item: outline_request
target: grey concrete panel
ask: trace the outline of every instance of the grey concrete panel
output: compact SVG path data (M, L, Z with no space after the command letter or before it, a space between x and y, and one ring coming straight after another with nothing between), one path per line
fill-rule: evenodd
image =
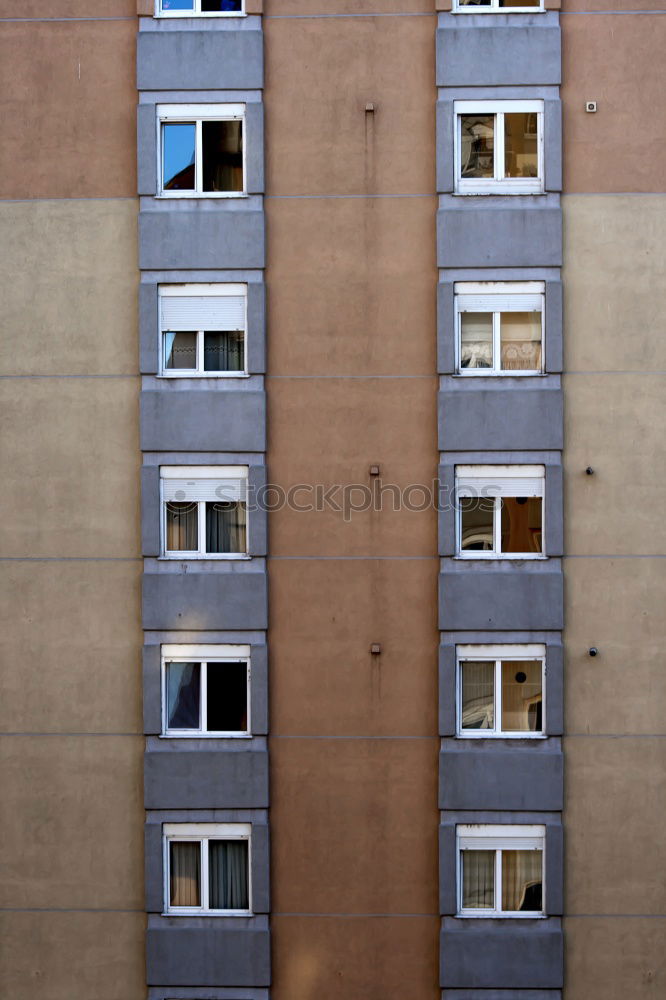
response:
M141 269L206 268L263 268L265 264L265 231L263 211L249 210L241 203L239 208L232 207L223 199L191 199L186 207L167 211L141 211L139 217L139 259Z
M260 374L266 371L266 289L264 283L249 283L247 290L247 357L248 373L253 374Z
M262 556L267 554L267 516L265 492L267 477L265 464L250 464L248 471L248 551L251 556Z
M241 30L210 31L202 30L162 31L141 30L137 37L137 89L145 91L176 90L262 89L263 85L263 46L262 31Z
M159 300L157 283L151 284L141 283L139 287L139 337L140 373L145 374L156 374L159 369Z
M143 645L143 706L144 734L153 735L161 733L162 727L161 682L161 650L159 645Z
M242 749L225 751L220 750L202 751L188 749L186 740L163 740L158 751L147 750L144 759L144 801L146 809L191 808L268 808L268 754L263 751Z
M252 907L254 914L270 913L270 850L269 829L266 824L252 824L251 859Z
M519 989L523 988L558 989L563 986L563 939L561 922L558 918L542 919L457 919L453 917L443 917L440 944L440 985L444 987L492 988Z
M446 820L441 823L438 831L439 841L439 898L440 914L445 915L455 915L458 909L457 892L457 874L458 870L456 848L456 822L446 816Z
M559 562L510 561L465 561L447 560L440 575L439 598L439 620L441 629L461 630L488 629L504 630L561 629L563 625L563 578Z
M265 392L243 390L226 391L222 385L213 389L181 390L177 381L165 379L159 390L143 390L140 399L140 437L142 451L241 451L260 452L266 449L266 435Z
M436 175L437 193L447 193L453 191L455 182L455 165L453 152L454 146L454 124L453 101L449 100L439 100L436 105Z
M454 643L450 644L440 644L439 651L438 682L439 700L439 734L443 736L456 736L456 648Z
M160 479L159 466L142 466L141 471L141 518L142 540L142 555L147 556L159 556L161 547L160 528L160 511L159 507L160 487Z
M225 988L206 987L204 998L200 989L196 988L176 987L164 985L148 989L148 1000L269 1000L268 989L241 989L237 987ZM542 1000L538 996L535 1000Z
M228 924L233 919L214 918L194 920L177 917L173 918L158 918L158 923L150 922L146 936L146 968L148 985L167 983L171 985L222 986L270 986L270 936L267 928L255 928L253 918L234 918L232 928Z
M143 579L143 627L150 630L165 629L188 629L195 631L222 629L267 629L267 592L266 575L262 572L224 572L221 565L219 572L145 573Z
M564 652L561 644L548 643L546 647L546 688L545 705L546 731L549 736L561 735L563 731L564 707L563 683L564 679Z
M245 116L246 138L246 181L248 194L260 194L264 192L265 185L264 170L264 111L262 103L250 103L246 105Z
M450 990L443 990L441 994L441 1000L561 1000L561 991L557 990L462 990L454 989Z
M154 104L138 105L137 112L137 191L138 195L155 195L157 190L157 131L156 112Z
M561 80L561 49L560 32L557 15L494 15L490 21L485 15L468 16L444 15L440 17L437 35L436 82L438 86L505 86L558 85Z
M554 381L541 377L531 379L507 376L483 378L457 378L453 376L444 382L438 396L438 419L439 447L441 451L512 450L558 450L563 448L563 395L558 378Z
M251 709L251 723L252 733L256 735L268 734L268 662L267 649L265 645L251 645L251 670L250 687Z
M144 827L144 868L145 904L147 913L162 913L164 906L163 852L162 829L161 823L147 822Z
M545 285L545 368L547 372L560 373L563 367L563 306L562 283L558 281L547 281Z
M451 456L447 456L445 460L441 463L438 470L439 486L439 507L438 514L439 554L445 556L454 556L456 552L456 525L455 502L455 464Z
M559 100L548 99L544 103L544 174L545 190L558 192L562 190L562 106Z
M439 772L439 805L442 810L475 810L480 809L554 811L563 809L563 757L559 740L468 740L444 739L441 744Z
M454 281L439 281L437 292L437 346L438 372L442 374L452 374L456 371L455 348L457 333L456 328L454 302Z
M543 196L505 196L502 200L495 196L466 196L442 195L437 218L437 262L439 267L496 267L562 266L562 220L559 206Z
M545 469L545 509L544 513L545 549L547 555L553 557L562 555L564 550L563 499L563 474L561 465L556 463L547 463Z

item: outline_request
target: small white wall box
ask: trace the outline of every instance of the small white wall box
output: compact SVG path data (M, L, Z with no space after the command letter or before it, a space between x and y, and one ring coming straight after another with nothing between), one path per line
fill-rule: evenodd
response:
M585 101L585 108L586 112L591 113L595 113L597 110L597 101Z

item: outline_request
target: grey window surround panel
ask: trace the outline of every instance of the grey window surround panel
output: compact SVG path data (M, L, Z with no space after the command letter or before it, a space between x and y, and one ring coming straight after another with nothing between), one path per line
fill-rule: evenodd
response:
M201 751L187 749L182 740L177 749L164 742L159 751L149 750L144 754L144 805L146 809L188 808L195 809L222 806L228 808L267 808L269 803L268 782L268 753L264 751L246 749Z
M158 287L160 283L156 282L142 282L139 288L140 367L141 374L157 374L160 368L159 303ZM247 326L246 335L247 369L249 374L263 374L265 370L266 336L266 290L264 282L247 282ZM218 379L219 389L224 390L224 379ZM234 276L229 276L222 283L234 282ZM200 279L193 276L187 280L197 283Z
M500 86L559 85L561 81L561 41L558 14L493 15L490 24L487 15L460 15L443 13L439 15L436 48L436 86ZM469 58L469 52L474 52L474 59Z
M563 650L561 641L546 641L545 668L545 720L546 736L560 736L563 732ZM439 734L444 737L456 737L456 642L442 640L439 649ZM459 640L460 644L474 644L529 643L539 641L523 634L518 636L492 633L477 633L477 636L467 634ZM477 740L461 737L458 741L474 752ZM492 740L483 740L484 745ZM535 741L527 740L530 744Z
M142 554L147 557L159 557L161 553L160 527L161 523L160 498L160 465L143 465L141 471L141 512L142 534ZM264 505L260 503L262 492L266 484L266 469L264 465L251 462L248 467L248 548L250 556L264 556L267 552L267 512ZM229 564L220 559L216 564L220 573L230 572ZM196 462L196 453L192 453L192 458L182 465L209 464ZM189 560L192 573L197 573L196 561ZM255 626L210 626L210 628L225 628L230 627L249 628ZM246 395L243 393L234 393L234 397ZM164 464L175 464L166 460ZM190 393L182 393L184 397Z
M244 921L239 917L234 928L218 926L192 926L191 922L183 923L185 918L160 918L159 925L150 920L146 934L146 970L148 986L164 983L180 986L269 986L271 981L270 948L270 934L267 926L254 928L252 920Z
M219 571L203 573L193 571L178 573L143 573L143 628L151 630L186 629L193 631L236 629L247 630L267 628L267 578L265 572L248 572L240 573Z
M259 89L263 88L263 36L261 30L210 30L199 21L199 30L140 30L137 36L137 89L145 91L174 90Z
M243 201L233 202L222 199L192 199L180 202L177 210L142 210L139 214L139 265L142 270L227 268L263 268L265 264L265 213L251 208Z
M455 556L456 550L455 495L455 466L460 465L545 465L544 508L544 548L547 558L560 557L563 553L563 474L560 454L552 451L507 451L487 452L480 447L477 452L462 451L457 453L448 452L443 456L439 469L440 510L438 515L439 525L439 553L443 556ZM513 560L467 559L456 559L456 565L461 567L460 572L469 572L464 567L479 567L480 574L484 571L482 567L517 565L528 567L547 567L547 560ZM542 625L512 626L516 630L558 628L562 627ZM481 625L468 628L483 628L488 626Z
M162 915L164 903L163 850L162 821L156 821L149 812L144 830L145 844L145 882L146 910L149 914ZM269 829L266 822L249 819L251 823L251 904L255 915L267 914L270 910L270 885L269 876L270 854ZM220 921L233 925L237 921L251 925L252 918L220 917L202 917L160 916L158 922L175 927L185 927L183 921L206 926L224 926ZM234 981L219 981L217 985L236 985ZM169 979L153 979L154 983L179 981ZM189 980L181 985L197 984L197 980ZM263 983L247 983L247 985L266 985Z
M561 1000L561 990L533 990L529 989L521 990L488 990L444 989L441 994L441 1000Z
M441 451L507 450L520 449L558 450L563 448L563 393L557 376L534 379L507 376L499 377L452 377L445 379L438 395L438 425L439 447Z
M442 194L437 215L437 264L439 268L466 267L470 268L497 267L527 268L532 267L562 267L562 215L557 195L458 196Z
M156 196L159 187L158 168L158 139L157 100L146 103L140 103L137 108L137 194L145 196ZM246 181L248 194L263 194L265 185L264 166L264 114L262 101L246 101L244 91L237 99L237 103L245 103L245 131ZM162 100L158 103L216 103L194 90L183 99L171 101ZM182 204L183 200L195 202L207 199L196 199L168 198L162 200L175 205ZM220 104L232 103L228 97L229 92L225 91L218 99ZM232 262L227 266L234 267L254 267L258 265ZM223 267L222 263L202 266ZM218 203L225 199L212 199ZM146 269L154 269L151 264Z
M203 991L198 988L176 987L163 985L149 988L147 1000L269 1000L268 989L251 989L234 987L230 988L218 988L208 987ZM534 1000L543 1000L538 997Z
M483 739L474 740L442 739L439 763L439 807L443 810L471 810L486 809L532 811L555 811L563 809L563 757L560 740L556 737L545 740Z
M455 186L454 134L455 129L454 100L514 100L500 88L479 88L471 96L467 93L458 97L454 92L438 99L436 109L436 177L437 191L441 194L453 193ZM543 99L544 187L546 193L558 193L562 191L562 120L561 101L553 96L542 97L530 94L528 87L527 93L521 95L521 99ZM455 195L458 199L481 198L502 198L506 200L544 198L544 194L526 195ZM531 262L532 266L549 266L550 262L534 257ZM466 266L463 261L454 259L452 263L438 266Z
M140 397L140 438L142 451L240 451L263 452L266 446L266 396L264 392L251 390L225 391L223 387L182 390L173 380L165 380L158 390L142 390Z
M455 359L457 334L454 302L454 281L440 280L437 292L437 323L438 373L454 375L456 369ZM560 373L562 369L563 308L562 303L562 285L560 281L547 280L545 284L545 373ZM535 280L529 274L516 278L506 279L488 275L479 278L478 274L473 277L459 279L472 281L485 280L489 281L500 280ZM539 383L538 377L532 378L520 378L520 383L528 388ZM460 381L476 383L477 377L461 376ZM503 380L511 376L495 376L494 380ZM478 377L483 383L483 376Z
M439 581L439 627L443 630L463 630L492 629L498 632L522 630L559 630L563 628L563 575L559 560L547 562L466 562L453 560L444 561Z
M158 643L143 646L143 699L144 733L148 735L159 735L162 730L161 673L161 647ZM267 647L263 644L250 644L250 698L252 735L266 735L268 731L268 698ZM185 751L190 741L186 739L182 741Z
M487 919L457 919L453 917L443 917L440 940L440 983L442 987L498 988L519 989L525 988L560 989L563 985L563 936L560 918L551 918L546 920L514 919L497 920Z

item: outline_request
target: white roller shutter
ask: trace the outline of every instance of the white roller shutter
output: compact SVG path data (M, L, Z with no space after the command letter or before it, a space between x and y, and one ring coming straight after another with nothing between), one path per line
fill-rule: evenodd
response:
M163 477L162 482L162 496L164 501L220 501L224 502L245 501L247 497L247 481L246 477L216 479L210 478L188 479Z
M162 331L182 331L215 330L236 331L245 329L246 297L241 295L226 295L222 296L161 296Z
M542 296L538 294L519 294L513 295L509 294L505 295L462 294L457 297L457 304L460 312L542 312Z
M456 470L456 492L458 497L544 497L544 466L513 467L509 466L486 467L458 466Z

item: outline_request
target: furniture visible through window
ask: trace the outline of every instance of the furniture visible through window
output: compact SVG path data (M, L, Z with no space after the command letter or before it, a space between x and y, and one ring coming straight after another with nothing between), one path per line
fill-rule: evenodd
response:
M458 282L454 284L457 340L456 370L462 375L533 375L542 373L544 340L544 282Z
M457 647L457 734L461 737L539 737L544 735L544 711L545 649L543 645L465 645Z
M458 825L457 832L459 901L457 913L461 916L494 917L532 917L544 915L544 885L543 870L545 831L544 826Z
M454 0L453 10L458 11L472 13L495 12L507 13L508 12L521 12L527 9L530 13L536 10L544 10L544 6L542 0Z
M170 466L160 468L161 485L163 556L174 558L237 558L247 554L247 480L248 470L247 466L213 467Z
M543 556L543 507L545 472L544 466L462 466L456 466L455 477L456 485L457 553L461 558L537 558Z
M219 197L242 196L245 190L244 123L245 104L223 104L185 105L157 105L160 135L160 194L165 197Z
M543 100L531 101L454 101L455 131L456 192L460 194L534 194L543 192Z
M188 824L168 823L163 825L165 886L165 912L169 914L191 914L246 915L251 912L250 853L251 825L243 823L217 824L212 823Z
M161 358L161 375L168 376L238 377L246 374L246 324L247 286L243 284L207 284L159 285Z
M230 16L237 16L245 11L243 0L157 0L157 16Z
M250 646L182 645L163 645L162 654L163 735L174 737L236 737L249 736L251 731L250 714Z

